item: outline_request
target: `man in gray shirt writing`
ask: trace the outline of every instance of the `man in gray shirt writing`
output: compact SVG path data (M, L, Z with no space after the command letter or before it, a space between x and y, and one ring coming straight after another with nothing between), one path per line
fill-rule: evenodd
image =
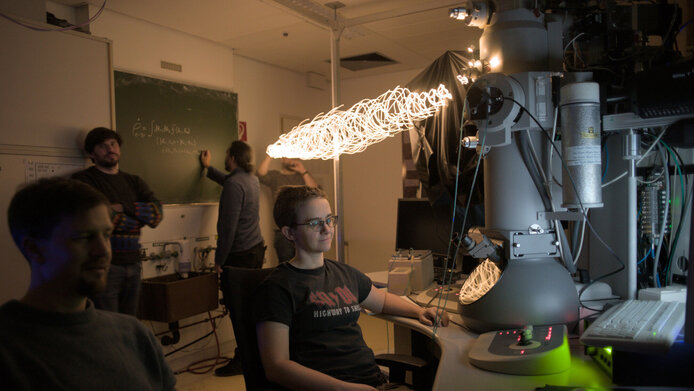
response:
M225 161L225 167L229 174L225 174L210 165L211 157L210 151L206 150L201 152L200 159L202 167L207 170L207 177L223 186L222 193L220 197L217 230L218 237L215 258L216 269L221 275L221 286L224 293L225 304L229 309L230 301L227 295L226 283L228 270L225 266L252 268L262 268L265 250L264 242L259 225L259 197L260 187L258 178L253 173L253 156L251 147L243 141L234 141L227 150ZM237 348L235 355L226 365L215 370L215 374L219 376L230 376L242 374L240 359Z

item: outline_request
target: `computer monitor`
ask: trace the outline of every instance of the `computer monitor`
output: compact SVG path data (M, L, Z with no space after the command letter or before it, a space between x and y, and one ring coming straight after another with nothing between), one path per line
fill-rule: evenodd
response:
M434 255L441 257L445 257L448 251L448 246L450 238L452 217L452 211L442 207L433 208L427 199L399 199L397 211L396 242L396 250L405 250L409 249L420 250L431 250ZM458 227L463 222L457 222Z

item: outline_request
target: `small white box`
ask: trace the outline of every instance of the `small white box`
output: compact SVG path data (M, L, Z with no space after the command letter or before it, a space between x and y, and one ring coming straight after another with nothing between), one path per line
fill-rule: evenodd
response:
M647 288L639 290L638 295L638 300L652 300L670 302L677 302L686 303L687 287L683 285L672 285L661 288Z
M396 267L388 272L388 292L401 296L406 295L410 293L410 287L411 269L407 267Z
M434 278L433 257L430 250L414 250L410 252L397 253L391 256L389 263L389 271L397 267L405 267L411 271L410 286L411 290L416 291L422 291L428 289L433 282Z

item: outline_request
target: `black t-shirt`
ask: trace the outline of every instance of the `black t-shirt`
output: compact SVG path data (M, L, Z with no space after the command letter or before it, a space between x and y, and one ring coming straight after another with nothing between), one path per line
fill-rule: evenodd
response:
M280 264L266 279L256 291L254 315L256 322L271 321L289 325L289 341L290 359L300 364L347 382L363 383L377 386L383 383L383 377L375 361L374 354L364 341L360 327L357 323L361 310L360 303L366 299L371 289L372 283L368 277L353 267L326 259L323 267L309 270L298 269L288 263Z

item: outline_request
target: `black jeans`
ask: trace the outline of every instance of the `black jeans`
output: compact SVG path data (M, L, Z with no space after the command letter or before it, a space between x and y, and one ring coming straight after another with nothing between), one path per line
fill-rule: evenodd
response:
M262 268L266 247L263 241L247 250L239 252L233 252L229 254L223 266L228 266L257 269Z
M240 252L230 254L226 260L224 266L230 266L237 267L258 269L262 268L266 247L263 241L247 250ZM228 294L227 275L230 271L228 267L223 267L221 275L221 287L223 294L224 302L229 312L230 319L233 325L234 321L231 310L231 299ZM235 353L235 358L240 359L237 346Z
M258 245L254 246L247 250L241 252L231 253L226 260L224 266L258 269L262 268L266 247L262 241ZM224 303L229 310L231 304L231 300L227 300L228 296L227 281L228 281L227 274L230 270L226 267L223 267L221 275L221 289L224 295Z

